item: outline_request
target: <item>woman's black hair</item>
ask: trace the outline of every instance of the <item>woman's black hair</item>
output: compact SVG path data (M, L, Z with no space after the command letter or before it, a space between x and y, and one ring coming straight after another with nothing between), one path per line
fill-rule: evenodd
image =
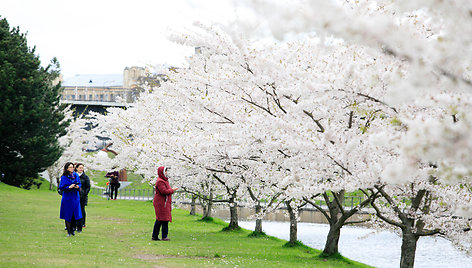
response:
M71 162L67 162L64 166L63 172L62 176L66 176L70 175L68 171L69 170L67 170L70 165L75 165Z
M76 163L74 166L74 171L77 171L77 168L82 165L83 166L85 165L82 163Z

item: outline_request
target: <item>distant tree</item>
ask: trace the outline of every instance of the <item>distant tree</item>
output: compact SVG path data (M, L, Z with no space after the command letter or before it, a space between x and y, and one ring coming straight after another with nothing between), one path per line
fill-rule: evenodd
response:
M0 171L5 174L2 181L8 184L29 189L38 173L50 166L61 156L62 151L57 139L66 134L67 120L63 120L65 106L59 104L60 96L60 84L53 81L59 76L59 63L55 57L47 67L41 67L39 56L35 54L35 47L29 48L27 43L26 34L21 33L19 27L10 28L7 20L3 18L0 22L0 137Z

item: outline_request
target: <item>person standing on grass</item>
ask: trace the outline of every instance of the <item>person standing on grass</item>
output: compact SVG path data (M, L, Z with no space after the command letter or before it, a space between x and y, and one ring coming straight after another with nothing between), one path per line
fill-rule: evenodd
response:
M81 184L80 191L79 189L80 200L80 204L82 216L82 220L78 221L77 228L78 233L82 232L82 228L85 227L86 214L85 210L85 206L87 206L88 200L88 194L90 190L90 181L89 177L85 174L84 169L84 164L78 162L75 166L75 170L79 177Z
M155 193L153 201L153 205L155 210L156 218L153 230L152 236L152 240L161 240L158 238L161 226L162 226L162 241L169 241L168 234L168 223L173 221L172 220L171 212L172 194L179 189L177 188L171 188L169 184L167 174L167 168L162 166L158 168L158 178L155 185Z
M60 218L65 220L66 227L68 232L68 236L75 235L74 230L74 223L82 218L80 203L79 191L81 184L78 174L74 172L74 166L72 162L67 162L64 167L63 173L61 177L59 188L63 191L61 202L60 213Z
M112 172L108 172L105 177L109 177L110 187L110 196L111 200L116 200L117 196L118 188L120 187L119 176L118 171L114 171ZM114 197L113 199L113 195L114 193Z

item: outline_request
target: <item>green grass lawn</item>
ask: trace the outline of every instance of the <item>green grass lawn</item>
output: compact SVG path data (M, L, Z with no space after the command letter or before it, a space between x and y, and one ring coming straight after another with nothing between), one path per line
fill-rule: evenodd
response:
M55 192L44 190L48 186L43 184L40 190L24 190L0 183L0 267L41 266L45 267L58 266L113 267L119 266L156 267L369 267L341 257L328 260L318 257L321 252L304 246L289 248L282 246L287 242L271 237L263 237L253 238L248 236L251 232L247 230L223 232L222 228L227 224L219 220L212 222L200 221L198 216L191 216L184 210L173 210L173 222L169 224L169 242L159 241L151 241L151 234L154 221L154 211L151 202L119 200L108 200L95 196L90 196L87 211L87 225L84 232L68 238L64 229L64 221L59 219L60 196Z

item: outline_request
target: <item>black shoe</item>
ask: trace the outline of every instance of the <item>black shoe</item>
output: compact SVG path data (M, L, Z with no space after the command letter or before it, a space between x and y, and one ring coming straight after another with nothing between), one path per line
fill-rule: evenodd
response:
M75 236L75 232L73 231L71 232L72 236Z
M159 240L161 239L157 238L152 237L152 240L155 241L161 241Z
M170 239L166 237L167 238L162 238L162 241L170 241Z

